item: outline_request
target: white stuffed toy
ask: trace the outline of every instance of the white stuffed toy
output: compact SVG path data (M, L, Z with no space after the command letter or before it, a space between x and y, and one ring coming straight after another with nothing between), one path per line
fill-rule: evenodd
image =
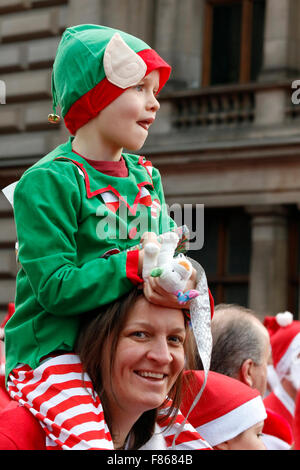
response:
M150 276L159 278L159 283L166 291L177 295L179 303L184 303L198 296L199 292L193 289L186 292L184 290L187 282L191 276L193 270L192 265L190 262L184 255L180 254L176 257L174 257L175 252L179 239L178 235L174 232L169 232L160 236L161 247L151 241L145 243L144 250L143 270L142 275L144 280L150 277Z

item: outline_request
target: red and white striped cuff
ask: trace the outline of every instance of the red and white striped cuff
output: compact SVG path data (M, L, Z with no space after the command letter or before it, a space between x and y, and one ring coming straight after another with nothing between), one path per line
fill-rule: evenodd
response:
M126 267L126 273L127 277L133 284L137 285L141 283L143 283L143 279L139 276L138 272L139 256L139 250L137 249L138 250L129 251L127 252Z

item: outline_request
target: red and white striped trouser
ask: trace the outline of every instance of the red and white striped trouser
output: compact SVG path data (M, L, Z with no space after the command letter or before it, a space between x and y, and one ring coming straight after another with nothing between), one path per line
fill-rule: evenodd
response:
M102 406L99 398L94 391L92 384L87 374L83 374L82 367L79 357L74 354L62 354L48 359L35 369L31 369L28 365L21 365L12 371L9 377L7 387L11 397L30 410L33 415L39 420L46 434L46 449L70 449L74 450L103 449L113 449L112 439L108 428L105 422Z
M79 356L71 353L66 353L48 359L35 369L31 369L28 365L20 365L12 371L9 376L7 386L10 396L28 409L38 419L46 434L46 448L50 450L114 450L111 435L105 421L103 410L99 397L95 391L88 375L83 371ZM184 428L176 440L175 450L192 450L209 449L208 445L189 423L185 423ZM179 413L174 424L168 428L166 426L170 420L166 421L162 430L166 443L166 447L172 446L174 436L183 421L183 416ZM160 410L160 415L164 415L170 403Z

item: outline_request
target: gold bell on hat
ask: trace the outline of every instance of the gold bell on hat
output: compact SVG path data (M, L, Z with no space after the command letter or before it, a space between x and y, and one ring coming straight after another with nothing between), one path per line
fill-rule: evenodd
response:
M53 124L56 124L60 122L60 116L56 114L52 113L48 115L48 121Z

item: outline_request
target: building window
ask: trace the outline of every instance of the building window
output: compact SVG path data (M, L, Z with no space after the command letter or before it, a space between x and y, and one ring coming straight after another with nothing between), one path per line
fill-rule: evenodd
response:
M204 216L204 245L202 249L197 251L190 251L189 256L199 262L205 270L209 287L213 295L216 304L223 303L235 303L248 307L248 291L251 250L251 223L250 216L241 209L227 209L221 210L205 209Z
M262 59L264 26L265 10L265 0L207 0L205 4L203 52L203 63L202 86L208 86L235 83L245 83L256 80L261 69Z

